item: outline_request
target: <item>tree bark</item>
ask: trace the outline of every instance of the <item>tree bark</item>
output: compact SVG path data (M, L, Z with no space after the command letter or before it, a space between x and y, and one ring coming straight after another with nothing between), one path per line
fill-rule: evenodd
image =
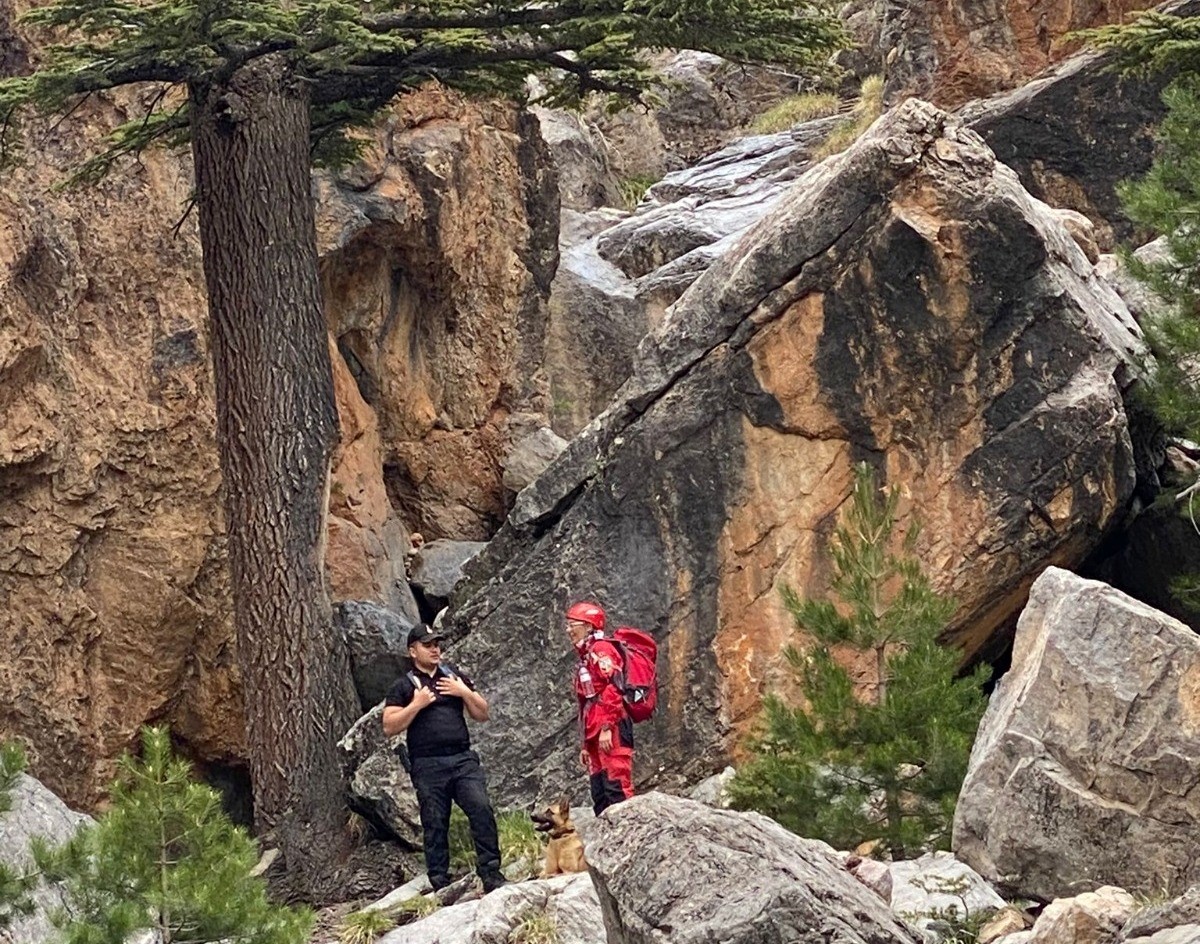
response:
M191 85L192 143L216 387L217 431L239 660L244 690L257 832L270 832L284 859L290 887L311 900L329 897L319 892L348 848L346 809L336 742L354 716L348 657L331 636L329 602L324 581L323 540L330 459L338 434L327 333L318 282L314 208L310 185L308 92L290 73L282 56L263 56L242 67L224 84Z

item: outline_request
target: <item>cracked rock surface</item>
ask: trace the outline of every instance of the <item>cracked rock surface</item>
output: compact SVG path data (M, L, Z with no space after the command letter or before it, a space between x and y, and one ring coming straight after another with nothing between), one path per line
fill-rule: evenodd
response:
M1144 893L1179 892L1200 881L1200 711L1200 639L1187 626L1107 586L1052 567L1035 582L1017 630L1012 667L999 684L980 727L955 816L954 853L989 880L1018 896L1048 900L1111 885Z
M858 461L872 461L886 482L902 485L901 526L923 523L916 551L939 590L956 598L953 638L971 655L1001 645L1034 577L1049 563L1079 562L1132 492L1133 464L1122 394L1138 330L1121 299L1098 277L1058 215L1032 197L972 130L929 104L911 100L880 119L851 149L804 172L785 196L685 292L638 348L632 374L606 410L519 497L499 535L469 565L446 626L463 639L453 656L490 692L494 720L477 737L501 802L523 802L567 788L582 796L568 683L572 655L561 633L561 609L572 599L594 595L610 607L612 620L648 628L660 640L660 712L638 731L641 783L686 784L723 767L733 744L755 717L763 689L782 680L781 650L792 630L778 590L786 583L805 595L825 592L828 542ZM859 686L874 685L869 665L853 667Z

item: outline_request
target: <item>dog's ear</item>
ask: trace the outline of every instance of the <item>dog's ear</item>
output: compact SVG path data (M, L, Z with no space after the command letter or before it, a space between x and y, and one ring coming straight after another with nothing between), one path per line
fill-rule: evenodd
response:
M568 796L564 794L559 799L557 802L557 807L560 812L565 815L565 814L569 813L570 805L570 800Z

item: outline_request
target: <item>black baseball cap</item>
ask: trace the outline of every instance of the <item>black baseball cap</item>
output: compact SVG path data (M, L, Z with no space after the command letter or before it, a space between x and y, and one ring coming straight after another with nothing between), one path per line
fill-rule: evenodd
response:
M410 630L407 639L407 645L410 647L416 643L431 643L436 641L440 641L445 637L431 626L423 623L419 623Z

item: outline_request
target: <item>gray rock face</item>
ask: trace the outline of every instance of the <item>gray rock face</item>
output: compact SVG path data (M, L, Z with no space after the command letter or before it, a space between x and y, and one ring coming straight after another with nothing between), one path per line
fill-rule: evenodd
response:
M7 813L0 813L0 864L21 869L32 863L28 850L31 839L38 836L53 846L65 842L81 826L92 822L90 817L70 810L61 800L34 778L21 774L11 793L12 807ZM0 928L0 941L4 944L41 944L52 939L56 933L48 915L63 905L62 895L56 886L39 885L33 894L35 909L29 916L18 917L7 928Z
M557 110L534 108L533 112L537 116L542 137L548 146L558 172L558 182L561 207L576 210L586 210L602 206L616 205L620 198L615 178L610 164L607 145L603 137L590 122L578 114Z
M1010 92L966 106L961 113L966 122L983 136L1000 160L1015 170L1031 193L1051 204L1078 210L1098 223L1097 239L1105 251L1132 234L1132 225L1121 209L1116 184L1145 174L1154 155L1154 130L1166 112L1160 96L1169 77L1159 74L1146 79L1123 79L1107 69L1108 56L1083 52L1067 60L1046 75ZM1188 16L1200 14L1200 0L1180 0L1163 5L1162 9Z
M407 634L415 623L377 604L361 601L344 601L333 606L333 630L348 646L356 690L363 710L368 710L383 700L395 679L407 669Z
M418 805L409 775L402 764L397 745L402 743L402 738L390 739L384 736L381 722L383 706L377 705L355 723L339 743L348 790L349 807L365 818L383 835L392 837L405 849L418 850L423 846Z
M1012 667L1001 681L982 721L955 815L954 853L991 881L1014 893L1044 901L1109 884L1147 893L1164 887L1177 893L1200 879L1200 866L1195 855L1200 838L1200 641L1189 628L1109 587L1051 567L1035 583L1017 629Z
M784 70L733 63L707 53L687 50L657 56L653 64L661 79L657 92L663 104L651 112L633 107L612 115L593 110L590 115L611 146L614 166L620 176L659 178L665 173L688 166L742 134L748 123L771 105L797 89L796 77Z
M651 630L660 641L660 715L638 729L640 782L685 786L724 767L731 746L754 721L763 689L782 676L781 650L793 631L778 591L785 582L806 595L826 593L825 560L831 526L851 487L853 462L868 458L909 491L907 510L924 524L917 550L939 589L960 601L952 629L968 653L1005 644L996 635L1023 603L1024 590L1047 559L1079 561L1133 490L1131 453L1120 389L1137 326L1053 213L1031 197L973 133L931 106L912 100L884 117L850 150L807 171L775 208L692 286L639 348L634 373L613 402L517 500L505 526L473 562L446 624L466 636L454 656L468 669L479 667L495 720L478 739L502 801L514 805L567 789L581 797L569 679L574 656L562 633L562 612L575 598L595 597L608 606L612 620Z
M717 810L694 801L650 793L611 808L595 821L589 833L587 852L611 944L650 944L668 940L675 944L815 944L837 940L846 944L907 944L918 940L878 896L862 885L843 868L840 857L824 844L802 839L761 815Z
M606 944L605 930L600 918L600 908L592 881L587 872L507 885L485 896L440 909L424 919L392 931L380 938L379 944L505 944L519 937L520 926L532 919L541 917L554 927L559 944Z
M937 852L924 855L916 859L892 862L887 865L892 880L890 902L895 913L922 930L935 927L934 921L942 914L956 913L960 920L1003 909L1007 904L979 874L947 852Z
M752 225L768 214L808 166L813 149L824 140L837 119L819 119L782 133L741 138L690 167L671 173L649 189L632 214L608 210L586 214L564 213L560 236L561 263L551 290L547 362L557 432L573 436L601 411L632 372L637 344L661 321L665 310Z
M1126 923L1122 931L1122 940L1139 942L1172 928L1187 926L1195 929L1192 933L1196 935L1196 940L1200 940L1200 886L1195 886L1178 898L1171 901L1138 910Z
M663 305L677 298L728 246L729 241L766 216L808 166L813 151L827 136L839 118L825 118L807 122L783 133L745 137L708 156L691 167L671 174L650 188L636 213L597 236L598 253L635 281L657 275L636 285L639 296L652 294ZM682 260L694 254L706 264L685 266Z
M455 586L462 577L463 564L485 546L485 542L439 539L423 546L414 556L410 578L413 586L420 590L427 602L434 603L433 609L439 608L450 596Z

